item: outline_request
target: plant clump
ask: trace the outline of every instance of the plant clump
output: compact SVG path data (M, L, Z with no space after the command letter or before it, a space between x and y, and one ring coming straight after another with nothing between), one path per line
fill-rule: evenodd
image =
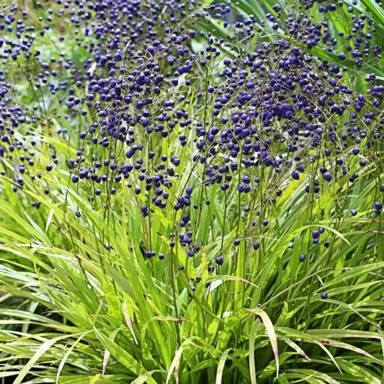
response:
M23 336L30 331L31 351L41 347L47 352L41 366L32 366L44 354L31 355L27 371L16 364L16 381L47 382L97 378L104 382L171 382L173 376L184 383L273 381L350 382L356 380L380 384L381 374L382 272L383 134L382 12L379 3L305 1L286 6L281 2L258 5L250 1L101 0L55 1L5 3L0 11L0 158L2 162L0 188L0 240L1 244L0 291L5 287L7 311L0 311L0 319L27 318L34 325L5 329L5 348L0 347L0 358L24 361ZM14 377L7 364L0 374Z

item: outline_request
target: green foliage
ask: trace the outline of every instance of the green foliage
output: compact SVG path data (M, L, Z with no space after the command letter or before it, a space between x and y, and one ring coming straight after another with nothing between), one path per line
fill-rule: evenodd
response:
M310 166L300 180L291 182L281 197L274 203L276 181L290 179L289 169L277 176L257 170L252 176L260 178L260 188L250 197L244 198L235 190L220 194L219 186L210 188L208 196L203 196L201 187L194 190L193 197L199 206L208 198L212 203L192 213L201 252L197 258L189 258L177 239L174 249L169 248L169 238L181 216L173 210L173 204L189 182L199 187L203 181L194 171L192 156L181 153L181 178L176 181L166 210L153 209L147 219L139 215L143 200L127 187L104 199L88 200L94 193L91 184L75 185L69 183L70 174L64 166L43 175L42 181L53 192L47 197L27 179L20 197L12 191L13 181L7 172L1 178L0 213L0 378L10 378L15 383L217 383L358 383L381 384L384 379L384 335L382 328L384 317L384 242L382 217L375 217L370 213L384 176L384 147L379 145L371 150L372 166L361 170L357 162L349 164L352 172L359 170L359 182L351 183L347 176L329 186L324 183L321 197L305 193L304 188L316 172L317 164ZM50 160L48 147L53 146L61 159L76 152L76 140L64 140L53 128L65 124L54 117L38 127L31 127L44 144L35 159L43 169ZM263 20L275 2L244 1L233 2L234 8ZM373 71L384 78L381 59L361 69L351 67L349 82L358 90L364 89L364 75ZM253 227L251 214L242 219L241 206L250 203L252 212L261 209L270 224L266 227ZM382 8L373 1L362 1L356 9L372 14L379 27L384 29ZM141 250L155 248L166 254L165 259L144 259ZM321 226L325 228L319 247L312 247L312 230ZM47 114L57 115L62 105L53 98L46 101ZM337 62L337 58L319 48L310 52L319 58ZM219 255L224 255L224 264L211 274L208 269ZM344 26L341 10L329 22L337 29ZM27 104L32 96L25 81L21 100ZM178 142L176 134L170 136L168 146L176 150ZM73 52L74 61L82 62L85 52ZM191 111L194 107L195 96L192 89L188 95ZM2 158L4 169L11 171L14 164ZM212 21L206 20L201 25L208 29L212 27ZM41 202L40 210L32 208L31 202ZM261 247L256 252L251 246L257 240ZM75 120L68 130L78 131ZM242 240L239 246L233 244L235 237ZM304 262L299 261L300 254L307 254ZM79 219L73 213L78 210L83 214ZM349 215L352 209L359 211L356 216ZM73 47L63 44L63 49L70 51ZM329 165L334 164L335 158L328 158ZM321 298L321 292L327 292L328 298ZM313 12L313 17L327 17ZM184 271L176 268L185 263ZM297 7L294 3L282 6Z

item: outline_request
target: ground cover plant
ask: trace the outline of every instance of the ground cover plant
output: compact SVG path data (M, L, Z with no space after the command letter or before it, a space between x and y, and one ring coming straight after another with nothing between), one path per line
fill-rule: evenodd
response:
M384 10L380 1L252 1L100 0L6 1L0 7L0 378L5 383L315 383L383 383L384 249L383 222L384 184L383 120L384 71L383 48Z

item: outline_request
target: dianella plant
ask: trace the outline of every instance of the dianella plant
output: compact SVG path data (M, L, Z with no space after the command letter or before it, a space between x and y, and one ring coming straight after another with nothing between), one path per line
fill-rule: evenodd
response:
M100 383L261 384L384 383L384 111L384 9L380 0L237 0L232 1L160 0L5 0L0 6L0 383Z

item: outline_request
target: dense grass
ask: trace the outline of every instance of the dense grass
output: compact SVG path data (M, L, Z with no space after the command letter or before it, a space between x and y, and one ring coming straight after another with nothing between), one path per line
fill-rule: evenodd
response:
M324 140L320 145L301 152L305 169L295 181L292 176L295 166L287 162L277 172L264 166L245 168L240 157L238 168L231 171L232 187L223 192L219 183L208 184L207 165L194 161L197 137L195 130L176 125L165 141L140 132L135 137L143 144L143 166L153 172L150 154L176 156L181 160L171 184L166 208L156 208L144 181L136 185L132 176L118 184L113 182L114 172L101 187L87 179L73 184L67 160L82 157L90 164L93 156L113 159L118 164L124 163L127 145L116 141L109 147L92 146L78 134L99 118L96 109L89 105L87 116L69 112L65 102L69 90L51 96L46 87L36 88L31 82L41 69L30 59L19 58L14 62L5 59L8 78L12 78L15 104L37 106L39 118L19 126L13 137L26 145L1 158L3 169L0 186L0 377L13 383L270 383L360 383L379 384L383 382L384 258L383 216L374 212L374 202L383 202L384 155L382 138L370 144L370 136L361 140L359 157L350 154L356 143ZM190 88L182 84L166 89L151 108L151 117L160 114L157 109L167 96L177 101L171 110L185 110L192 121L202 121L209 129L218 124L214 112L215 100L207 85L226 86L218 74L225 58L245 57L265 41L273 42L284 36L289 39L289 30L269 28L267 13L277 15L270 2L240 1L231 3L233 17L254 15L258 32L249 40L205 14L185 18L186 27L232 38L220 51L220 55L194 70ZM91 45L93 37L79 35L58 18L53 18L53 28L35 42L35 49L42 49L42 59L59 58L60 51L72 59L74 69L59 70L59 79L73 81L74 76L89 68L84 63L93 56L76 39ZM370 94L366 74L376 73L378 85L384 77L382 57L369 57L359 67L351 60L343 61L320 45L312 49L291 37L317 63L324 59L347 68L343 80L356 94ZM332 14L319 14L317 6L305 10L299 2L284 4L278 13L283 20L293 11L302 12L316 22L326 19L332 32L350 33L349 0ZM366 0L354 5L354 14L368 13L376 24L375 44L382 45L384 11L380 4ZM22 189L14 178L16 158L32 151L34 164L23 178ZM357 121L369 134L382 124L382 96L379 107L365 106L376 114L372 121ZM19 5L31 12L30 24L38 25L48 6L39 7L26 0ZM339 138L350 120L351 112L341 116L327 115ZM189 230L199 251L191 258L179 235ZM237 191L243 176L259 180L249 194ZM192 206L177 210L173 209L189 185ZM190 46L197 52L207 49L206 35L193 39ZM332 183L318 176L321 165L332 172ZM277 139L271 144L272 152L279 153L284 145ZM343 176L336 162L342 157L348 170ZM88 93L88 84L75 90L80 99ZM230 104L219 115L231 117L235 107ZM224 149L212 157L224 164ZM52 163L53 153L59 161L48 173L46 166ZM313 231L322 231L318 245L313 240ZM179 224L186 213L190 216L184 229ZM146 218L140 213L143 205L150 206ZM180 145L180 134L186 134L186 146ZM154 250L157 256L148 258L144 252ZM257 128L263 133L262 122L256 121ZM276 122L277 132L283 131L282 124ZM312 190L317 179L320 192ZM65 41L57 40L60 33L65 35ZM145 193L134 193L139 185ZM130 67L129 53L124 62ZM41 178L30 177L41 172ZM37 144L31 147L32 136Z

